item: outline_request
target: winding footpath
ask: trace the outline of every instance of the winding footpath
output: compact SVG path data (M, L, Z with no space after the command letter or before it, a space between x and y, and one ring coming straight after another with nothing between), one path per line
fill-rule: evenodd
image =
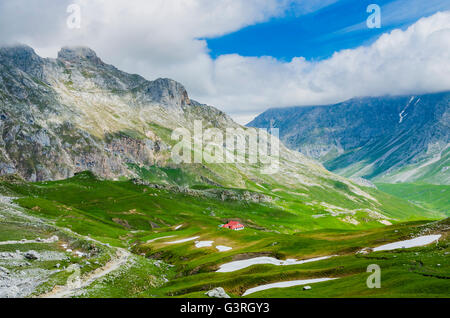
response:
M77 295L80 292L85 288L88 287L97 280L105 276L118 269L127 263L131 255L131 253L126 250L121 248L117 248L116 253L112 259L104 266L95 270L82 278L80 283L76 285L71 284L67 284L63 286L55 286L53 290L50 292L39 296L39 298L66 298Z
M127 249L112 247L109 245L93 239L89 237L78 234L67 228L61 228L49 223L45 220L28 215L21 207L14 203L13 204L14 197L7 197L0 194L0 204L1 210L0 217L6 217L10 215L14 216L35 224L46 224L58 230L71 233L72 235L95 243L101 245L106 246L114 251L112 254L111 260L102 267L95 270L80 278L76 285L68 282L62 286L55 286L51 292L37 296L39 298L67 298L81 293L84 288L88 287L97 280L117 270L128 262L132 254ZM0 242L0 245L22 244L39 243L53 243L58 241L58 236L54 236L48 239L25 240L15 241L6 241Z

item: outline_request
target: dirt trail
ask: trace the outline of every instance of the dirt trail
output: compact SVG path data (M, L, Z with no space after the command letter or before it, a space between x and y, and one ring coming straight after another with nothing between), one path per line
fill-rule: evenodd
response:
M67 298L75 295L79 292L85 288L89 286L94 282L99 279L118 269L126 263L131 255L131 253L124 249L117 248L115 256L103 267L99 268L85 276L81 279L81 283L76 286L69 284L62 286L55 286L51 292L38 296L41 298Z
M75 284L67 282L65 286L55 286L51 292L37 296L40 298L64 298L73 296L79 294L85 288L89 286L97 280L111 273L127 263L132 254L124 248L114 248L109 245L86 236L80 235L67 228L60 228L50 223L49 221L31 216L25 213L24 209L13 202L15 198L2 195L0 195L0 217L4 217L13 216L18 218L25 224L32 224L47 225L47 224L56 230L67 232L75 237L94 242L94 243L108 247L108 249L113 249L113 254L110 261L104 265L104 266L93 271L80 278ZM0 242L0 245L39 243L53 243L58 241L58 236L54 236L47 239L4 241Z

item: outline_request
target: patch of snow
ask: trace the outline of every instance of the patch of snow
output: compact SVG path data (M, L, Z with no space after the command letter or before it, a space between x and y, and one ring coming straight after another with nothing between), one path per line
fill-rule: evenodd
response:
M401 124L406 116L408 114L404 115L403 115L405 111L404 109L399 115L400 118L399 123Z
M211 247L213 245L214 241L196 241L195 244L196 248L209 247Z
M436 241L438 241L441 236L442 235L429 235L427 236L423 236L412 239L388 244L373 248L373 251L386 251L404 248L409 248L423 246L430 244Z
M159 238L152 239L147 241L146 243L148 243L155 242L155 241L167 238L171 238L176 236L174 235L170 235L172 236L157 237Z
M408 115L404 113L406 112L406 111L412 102L414 100L415 96L412 96L408 103L399 115L400 119L399 120L399 124L401 124L406 116ZM420 101L420 97L418 101L417 101L415 105Z
M327 259L333 257L334 256L327 256L304 260L287 259L285 261L270 257L259 257L245 260L235 261L221 265L217 272L232 272L240 270L249 267L253 265L262 264L270 264L278 266L300 265L301 264L318 261Z
M169 242L166 244L177 244L186 242L198 239L200 237L198 236L194 237L189 238L176 241Z
M216 246L216 249L220 251L218 252L223 252L227 251L232 250L232 247L225 246L221 245L217 245L219 246Z
M284 288L304 285L317 283L327 281L334 280L338 278L320 278L316 279L300 280L281 282L263 285L249 289L241 296L246 296L251 294L257 292L264 290L275 288Z

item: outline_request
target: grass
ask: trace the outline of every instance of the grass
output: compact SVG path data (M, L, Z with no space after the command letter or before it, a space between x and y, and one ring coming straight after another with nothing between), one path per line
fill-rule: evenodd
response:
M416 261L417 257L414 252L419 251L423 259L429 259L429 255L433 256L431 260L426 263L432 267L440 263L442 273L435 275L448 277L448 263L445 253L449 251L447 239L439 247L419 248L401 256L405 256L397 260L397 252L383 253L376 253L366 257L354 254L365 246L375 246L388 242L404 239L417 234L425 225L416 223L406 224L383 230L379 229L362 232L334 231L316 231L305 233L298 237L287 238L283 241L278 237L278 244L274 246L260 243L239 247L235 250L226 254L219 254L207 249L201 255L188 243L175 247L169 247L170 253L160 254L176 263L185 270L185 274L169 282L162 290L169 296L198 296L211 288L220 286L233 295L238 296L248 289L259 285L282 281L322 277L341 277L345 280L356 275L361 275L365 277L361 283L365 284L367 266L371 264L380 264L383 270L388 269L405 271L404 261ZM339 256L323 261L292 266L284 266L262 265L254 266L232 273L217 273L213 272L221 264L232 260L241 255L261 255L262 251L274 257L285 258L310 258L316 256L337 254ZM348 290L348 297L360 297L357 284ZM441 279L441 295L448 295L448 281ZM176 255L183 255L190 263L188 269L182 259L177 259ZM430 281L429 277L421 275L420 280L426 284ZM333 294L321 296L332 297L338 297L339 285ZM387 293L401 293L393 288L383 290ZM366 291L368 296L373 295L377 290ZM300 297L291 293L289 297ZM279 297L275 294L269 297ZM152 252L157 253L158 248ZM383 259L388 255L387 261ZM285 293L280 297L286 297Z
M380 252L374 253L369 256L353 256L342 258L337 265L342 266L346 270L338 275L339 279L332 281L313 284L311 290L303 290L303 285L289 288L279 288L266 290L249 295L249 297L260 298L279 298L302 297L309 298L330 297L334 298L347 297L380 297L384 298L391 297L421 297L428 298L447 297L450 289L450 262L446 254L449 250L448 240L436 246L424 247L385 253ZM369 289L366 284L367 279L372 274L365 271L370 264L378 264L381 269L381 288ZM328 265L324 262L322 268ZM354 271L353 275L347 274Z
M159 263L139 256L134 256L129 264L119 270L108 275L96 281L87 288L80 297L85 298L137 298L142 297L142 293L146 293L148 297L159 297L159 287L165 283L167 279L171 278L174 274L173 270L163 263Z
M128 181L116 181L100 180L87 171L67 180L34 183L6 180L0 182L1 190L19 198L15 201L29 213L52 223L59 228L67 228L77 233L118 247L129 248L133 253L133 261L125 267L97 281L84 291L83 297L203 297L205 292L215 287L222 287L234 297L240 297L245 290L263 284L288 280L323 277L339 277L339 280L317 284L309 293L303 292L301 287L271 290L252 295L256 297L376 297L395 296L422 297L426 295L444 297L448 296L448 273L449 264L444 256L448 249L447 229L449 220L431 223L439 214L378 190L366 190L372 195L376 196L382 211L395 219L392 226L385 226L362 211L351 216L362 222L356 225L343 222L340 216L327 215L318 219L312 216L328 212L319 202L329 202L321 189L309 188L308 195L318 200L313 202L300 192L276 191L268 184L257 185L261 193L275 198L270 203L239 199L249 191L197 183L188 172L170 168L146 170L150 177L161 174L164 178L154 180L164 184L179 184L180 180L192 185L186 191L176 187L147 186ZM445 235L439 245L412 250L375 253L365 256L355 254L358 250L421 235L424 231L437 231ZM221 264L238 259L255 257L262 255L285 259L289 258L302 259L331 255L338 256L323 261L291 266L257 265L232 273L215 273ZM365 287L366 267L374 262L383 268L383 290L370 290ZM22 238L23 228L0 224L0 238ZM237 219L246 225L246 230L237 232L221 229L217 226L231 219ZM199 240L214 241L214 247L196 248L193 241L177 244L167 243L199 235ZM59 273L40 288L47 291L53 285L66 279L66 273ZM54 232L37 232L29 232L28 238L47 237ZM105 264L110 257L107 251L99 256L99 264ZM214 248L218 245L230 246L232 250L220 253ZM346 184L336 183L338 191L348 192ZM154 260L161 260L174 267L157 264ZM410 270L412 262L423 265ZM358 209L358 202L345 208ZM96 268L87 266L83 270L88 272Z
M450 185L438 185L419 183L402 183L400 184L377 184L377 186L380 190L419 205L426 209L437 211L444 213L448 216L450 216Z

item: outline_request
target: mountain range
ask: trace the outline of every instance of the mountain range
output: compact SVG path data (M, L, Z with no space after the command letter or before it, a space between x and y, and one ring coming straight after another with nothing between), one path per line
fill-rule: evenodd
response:
M265 174L261 172L262 163L208 163L174 164L170 153L177 141L172 140L172 132L179 127L193 132L194 121L200 120L205 128L214 128L224 131L228 128L242 128L242 134L254 131L237 124L228 116L215 108L190 99L186 90L181 84L169 79L160 79L149 81L138 75L129 74L103 62L92 49L84 47L62 48L56 59L39 57L31 47L22 46L0 48L0 175L15 174L28 181L45 181L66 179L87 170L104 179L141 179L150 182L186 187L211 186L223 188L243 189L270 196L268 200L279 200L286 194L327 212L333 218L342 214L359 215L351 219L337 218L340 223L385 222L389 216L409 217L426 212L416 211L406 215L400 204L393 208L389 199L379 192L374 193L369 183L352 181L328 171L318 162L280 144L279 168L276 174ZM267 133L257 138L269 138ZM225 143L222 150L230 151Z
M371 97L357 98L333 105L281 108L271 109L260 115L246 126L264 128L279 128L280 138L287 146L323 163L326 168L345 177L370 179L375 182L395 183L400 182L424 182L438 184L450 184L450 92L419 95Z
M319 280L311 290L304 290L303 286L271 289L249 295L255 297L445 297L448 293L448 273L449 263L447 186L418 185L413 189L406 184L375 185L363 178L349 179L329 171L317 160L333 153L362 144L361 138L380 152L372 158L383 156L375 141L382 131L408 157L383 155L393 161L398 160L405 169L421 158L425 148L433 155L442 154L430 167L446 159L448 138L448 94L398 99L403 108L396 112L375 107L367 120L388 116L385 127L360 128L366 102L360 101L361 110L344 119L326 114L341 111L341 107L311 108L308 127L319 127L302 153L279 144L278 168L265 173L266 162L249 160L255 150L249 143L256 138L261 146L271 138L267 131L239 125L218 109L192 100L183 85L171 79L148 80L138 75L126 73L102 61L93 50L85 47L63 47L56 58L40 58L31 47L20 45L0 49L0 297L90 297L95 298L218 297L243 297L256 288L282 282ZM181 140L172 138L175 132L187 132L183 145L206 137L195 133L198 122L205 128L220 134L234 128L238 140L249 141L247 157L235 163L177 163L172 155ZM434 237L430 245L411 249L376 252L375 248L425 235ZM367 270L375 261L383 270L383 288L367 289ZM228 142L216 141L211 145L227 154L235 152ZM233 220L242 224L243 231L231 231L221 226ZM268 116L267 127L279 125L286 142L287 127ZM417 106L426 102L435 106L433 115ZM396 139L393 124L407 129ZM339 144L333 144L339 135L346 136ZM297 108L278 112L290 112L293 120ZM422 202L423 192L433 203ZM206 151L193 147L193 155ZM249 265L242 269L235 263Z

